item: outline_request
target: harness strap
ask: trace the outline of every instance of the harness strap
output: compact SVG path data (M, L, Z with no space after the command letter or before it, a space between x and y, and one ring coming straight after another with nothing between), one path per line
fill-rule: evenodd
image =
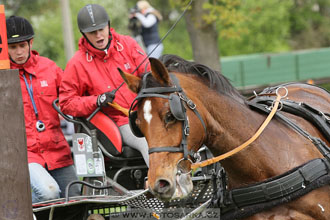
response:
M191 169L194 169L206 166L219 161L227 158L237 153L246 148L253 142L257 139L269 123L275 114L278 108L279 102L282 97L280 94L278 94L276 99L274 103L275 103L273 108L263 123L259 128L255 134L248 140L241 145L226 153L218 156L201 162L195 163L191 165Z
M181 146L183 153L183 157L186 161L188 158L188 149L187 138L190 133L190 129L189 124L186 113L186 108L183 107L182 109L184 117L184 119L182 129L182 137Z
M282 110L289 113L297 115L309 121L315 125L322 133L326 138L330 140L330 118L328 115L328 113L324 113L316 109L305 103L298 103L294 101L290 100L283 100L282 103ZM259 96L247 103L250 105L254 107L258 108L257 106L261 104L269 105L273 102L274 98L272 97Z
M221 219L233 219L246 217L263 210L266 206L269 208L283 203L291 201L301 196L306 194L316 188L329 184L330 178L330 173L328 161L324 158L319 158L310 161L279 176L266 180L266 181L249 186L231 190L226 193L224 201L221 205ZM250 209L250 213L245 210ZM257 204L265 204L261 206Z
M280 119L290 126L291 127L296 131L306 138L310 140L312 139L311 135L294 123L282 114L279 111L275 116L275 117ZM261 111L267 114L271 111L268 109L268 105L251 102L248 102L248 104L249 106Z
M294 123L288 118L286 117L282 114L278 112L277 113L275 116L275 117L280 119L299 133L303 136L311 141L318 149L322 154L324 157L328 158L328 159L330 163L330 150L328 146L320 139L312 136L307 132ZM248 103L251 107L255 108L264 112L268 113L269 111L264 105L253 103Z
M236 206L241 207L251 204L256 203L261 203L288 195L291 193L300 189L303 189L309 184L320 177L329 173L328 171L329 169L323 159L315 159L296 169L268 181L259 183L253 186L235 189L231 190L232 197L235 202Z
M194 104L192 100L188 99L184 92L182 91L183 92L179 93L179 96L182 101L184 101L185 104L192 110L193 110L193 111L199 119L203 126L205 134L207 133L206 126L201 116L197 110L196 108L196 104Z
M285 111L291 113L296 114L311 122L320 129L320 130L329 141L330 139L330 119L323 113L313 108L307 104L305 103L297 103L293 101L286 100L283 104L283 111Z
M311 141L317 148L326 159L327 157L327 163L329 163L330 165L330 149L326 144L326 143L319 138L314 137L294 123L288 118L279 112L276 113L275 117L280 119L286 123L288 125L303 136ZM264 112L268 113L270 111L269 110L265 104L259 104L256 102L248 102L248 104L252 107ZM322 130L328 132L328 135L330 135L329 126L328 128L325 124L326 127ZM286 106L288 102L284 102L283 105L283 109L286 110L285 106ZM308 111L306 110L304 111L300 109L300 113L304 112ZM300 108L300 105L297 103L294 104ZM323 113L318 115L321 117L320 115L324 114ZM290 112L294 114L294 111ZM321 118L317 119L320 120L320 119Z
M205 135L207 133L206 126L201 116L197 110L195 109L193 109L194 112L201 122L204 128Z
M176 87L157 87L155 88L147 88L141 89L140 93L139 94L140 97L142 94L158 94L167 93L178 92L182 91L181 88L179 89Z
M178 152L182 152L182 149L181 148L167 147L156 147L154 148L149 148L149 154L156 152L174 152L174 153Z

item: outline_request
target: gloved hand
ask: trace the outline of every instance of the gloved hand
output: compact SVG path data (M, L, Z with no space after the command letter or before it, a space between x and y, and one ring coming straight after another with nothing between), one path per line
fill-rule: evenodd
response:
M112 103L115 97L115 90L112 90L114 91L104 93L98 96L97 100L97 104L99 107L103 107L108 106L109 101L111 103Z

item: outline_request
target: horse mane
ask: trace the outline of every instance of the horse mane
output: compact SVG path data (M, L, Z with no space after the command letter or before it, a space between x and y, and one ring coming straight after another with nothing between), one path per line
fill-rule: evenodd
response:
M169 72L177 72L182 73L191 74L203 79L202 81L210 88L218 92L218 93L227 95L241 102L246 99L240 94L236 88L234 88L227 78L218 71L212 69L202 64L192 61L188 61L176 55L168 54L160 56L160 60L165 66Z

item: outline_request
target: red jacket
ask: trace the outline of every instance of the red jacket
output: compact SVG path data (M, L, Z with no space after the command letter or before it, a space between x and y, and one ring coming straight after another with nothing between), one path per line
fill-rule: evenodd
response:
M63 113L77 117L85 117L90 115L97 107L97 97L101 94L117 88L124 82L117 69L118 67L127 72L132 73L138 65L142 63L146 56L144 52L134 39L129 36L121 35L117 33L111 28L110 30L112 37L109 48L106 52L97 49L91 46L83 36L79 42L79 49L68 63L66 67L60 87L60 91L59 102ZM124 83L116 93L114 101L123 107L128 109L136 95L130 91ZM128 123L128 117L121 112L111 107L105 107L102 111L108 115L120 126ZM146 71L145 67L147 63L147 71L150 70L149 60L146 60L133 75L140 76Z
M48 167L49 170L60 168L73 164L70 148L62 132L60 125L60 121L57 113L52 106L52 102L58 97L58 89L63 71L54 62L47 58L39 56L39 55L36 51L32 51L30 57L26 63L21 65L11 62L11 69L19 69L19 73L24 110L26 133L27 140L28 160L29 163L35 162ZM38 113L38 119L42 121L45 125L46 129L39 133L36 128L37 119L23 76L24 72L28 83L31 86L30 75L32 75L32 82L33 96Z

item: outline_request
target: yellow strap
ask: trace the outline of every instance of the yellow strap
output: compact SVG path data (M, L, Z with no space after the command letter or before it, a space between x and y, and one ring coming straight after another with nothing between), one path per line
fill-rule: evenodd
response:
M252 142L256 140L263 131L267 125L268 125L272 118L275 114L278 108L279 102L282 97L278 94L276 99L272 110L266 119L257 131L251 138L241 145L234 149L224 154L209 159L201 162L195 163L191 165L191 169L194 169L207 166L208 165L215 163L219 161L227 158L239 152L249 146Z
M127 116L129 116L129 110L121 106L117 103L115 102L111 102L113 103L108 102L108 106L109 105L116 109L120 111Z

